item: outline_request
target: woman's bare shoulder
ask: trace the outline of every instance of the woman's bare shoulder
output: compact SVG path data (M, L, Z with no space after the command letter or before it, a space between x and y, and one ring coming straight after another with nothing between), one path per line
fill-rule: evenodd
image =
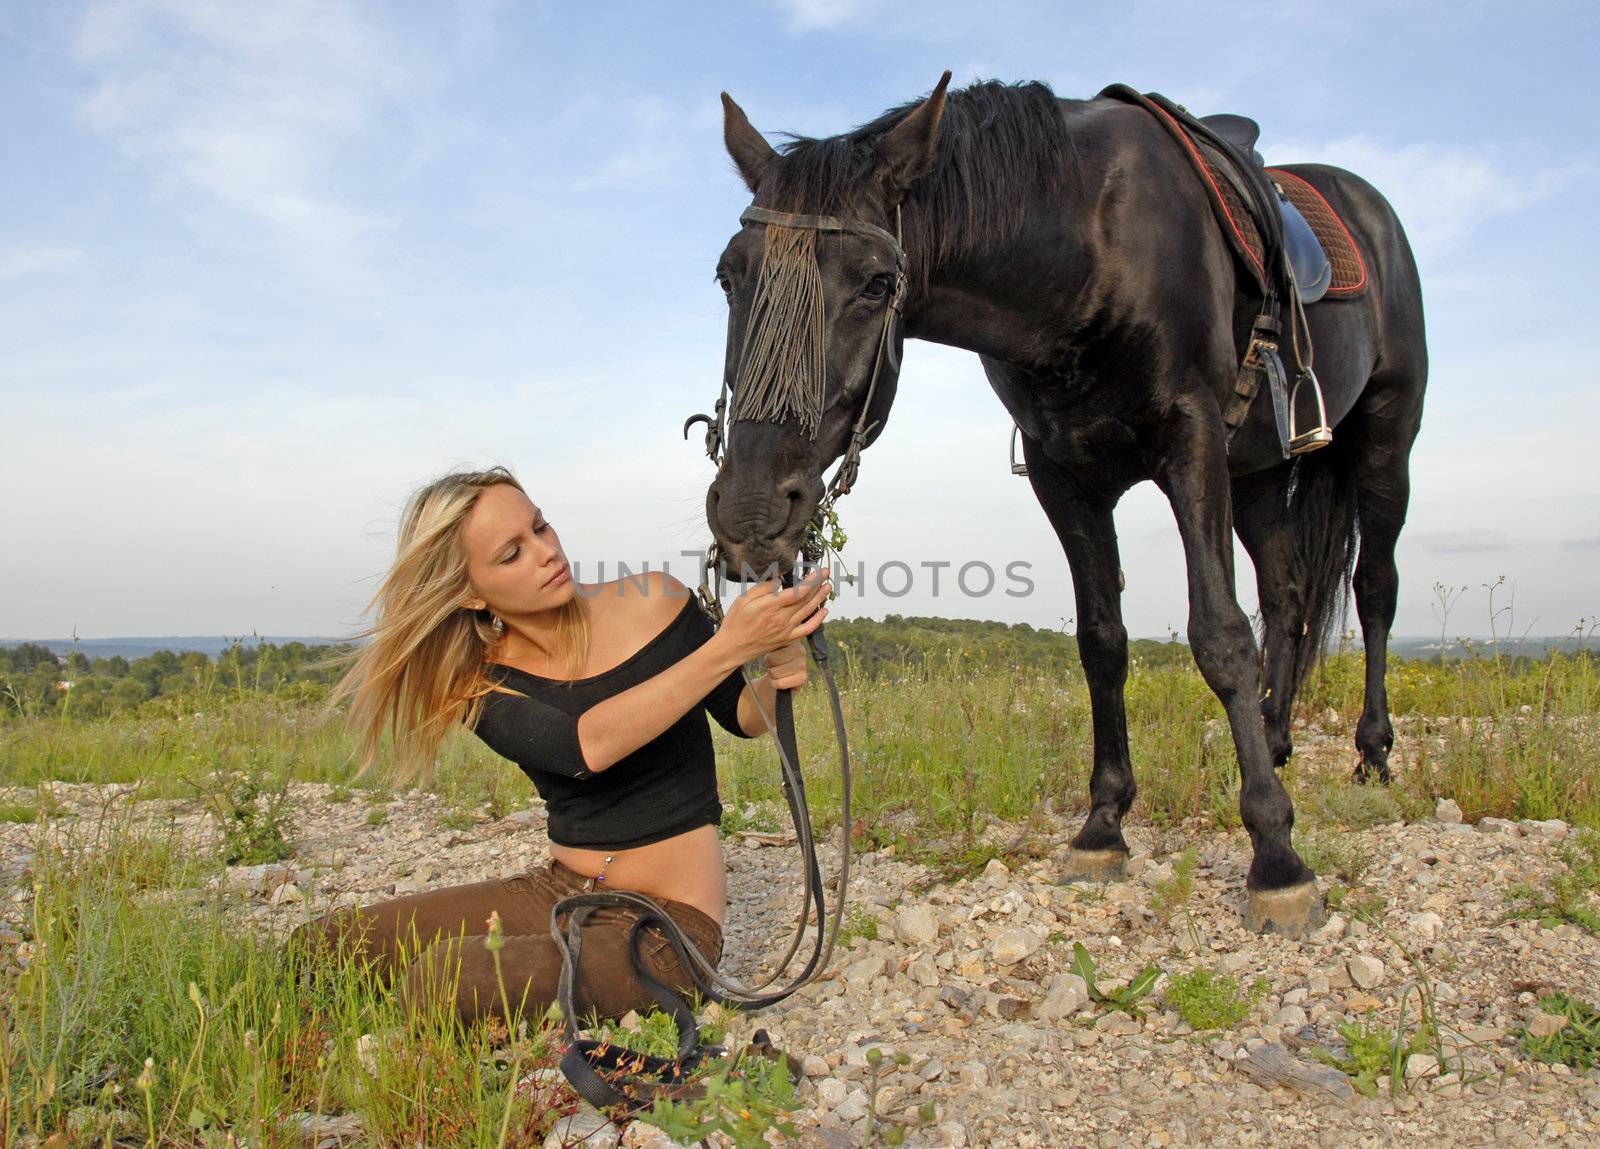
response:
M632 625L658 631L678 615L692 592L679 579L665 571L644 571L600 585L598 598L607 599L615 606L621 606L623 615Z

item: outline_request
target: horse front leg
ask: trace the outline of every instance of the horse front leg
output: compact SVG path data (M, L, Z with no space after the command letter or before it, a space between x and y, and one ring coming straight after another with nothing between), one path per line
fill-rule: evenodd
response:
M1129 852L1120 824L1137 794L1129 753L1124 692L1128 667L1127 636L1120 609L1121 574L1111 501L1086 499L1063 469L1046 457L1035 441L1024 435L1024 449L1031 484L1064 549L1072 575L1077 612L1079 653L1091 699L1093 750L1089 816L1073 841L1062 880L1107 879L1121 874Z
M1220 422L1199 416L1188 420L1178 415L1170 422L1163 466L1155 476L1173 508L1185 550L1190 604L1188 632L1192 654L1205 680L1225 708L1241 770L1240 809L1255 852L1247 878L1248 901L1245 921L1250 928L1302 936L1321 921L1321 902L1313 873L1295 851L1290 838L1294 819L1292 803L1271 761L1259 702L1260 664L1249 621L1237 602L1233 562L1230 483Z

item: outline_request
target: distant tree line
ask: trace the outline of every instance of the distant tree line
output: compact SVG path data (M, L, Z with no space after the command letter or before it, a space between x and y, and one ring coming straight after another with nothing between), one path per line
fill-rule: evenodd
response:
M23 643L14 647L0 647L0 716L11 718L49 714L90 718L137 710L149 703L229 695L270 695L310 701L323 696L339 673L335 668L317 669L310 665L345 647L300 643L246 645L238 641L215 659L199 652L158 651L131 661L120 655L94 658L75 650L60 657L40 643Z
M312 665L349 646L239 642L214 659L203 653L160 651L131 660L121 656L91 657L77 650L59 657L41 643L0 648L0 717L50 715L92 718L220 696L269 695L287 700L314 701L324 696L340 671ZM883 619L831 620L824 629L837 675L893 679L952 667L974 671L1011 669L1063 674L1078 668L1077 639L1059 631L988 621L890 615ZM1139 640L1130 645L1135 663L1166 666L1191 664L1187 646L1180 643Z

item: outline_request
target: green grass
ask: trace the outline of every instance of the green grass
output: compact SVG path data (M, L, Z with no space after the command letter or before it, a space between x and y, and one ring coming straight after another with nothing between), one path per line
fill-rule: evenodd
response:
M0 802L0 823L30 824L38 820L42 812L37 803L10 802Z
M464 1147L538 1144L576 1101L564 1084L532 1071L555 1068L560 1037L549 1018L513 1035L497 1020L462 1028L447 1005L408 1016L392 990L360 969L338 969L307 958L251 929L243 906L218 899L207 883L221 873L220 857L197 852L174 832L143 833L126 816L38 853L26 969L13 965L0 974L0 1145L23 1143L302 1146L305 1138L290 1117L299 1113L360 1116L366 1145ZM761 1066L722 1075L703 1100L662 1109L664 1120L732 1129L745 1145L794 1107L793 1090ZM639 1043L670 1053L676 1038L670 1018L652 1013L642 1020Z
M848 916L841 925L838 941L839 945L846 945L858 938L870 941L879 939L879 920L859 903L851 906Z
M1543 1062L1564 1064L1585 1072L1600 1065L1600 1012L1587 1002L1561 994L1552 994L1540 999L1541 1012L1566 1018L1567 1025L1549 1036L1537 1037L1522 1029L1519 1034L1519 1046L1527 1056Z
M842 692L855 772L857 816L886 841L896 834L967 849L986 820L1022 821L1048 808L1067 812L1085 806L1092 727L1082 671L1071 663L1047 669L949 652L868 661L875 675L843 673ZM1454 796L1468 816L1560 817L1576 824L1600 826L1600 771L1593 770L1600 677L1589 655L1557 655L1542 660L1479 658L1434 663L1394 659L1388 677L1393 712L1402 734L1415 738L1417 763L1398 769L1395 787L1358 786L1290 764L1283 773L1305 825L1359 828L1430 814L1436 797ZM276 694L231 690L161 696L134 712L88 719L56 714L0 719L0 786L33 786L47 781L140 783L140 798L192 798L195 783L215 773L335 786L335 798L376 785L371 777L354 780L354 743L340 721L320 718L308 692L284 687ZM1139 792L1131 816L1163 827L1200 815L1223 827L1237 826L1237 766L1220 707L1193 666L1170 657L1148 663L1134 657L1127 685L1128 729ZM456 732L441 749L439 769L427 785L455 810L499 817L531 800L532 787L517 767L496 757L467 732ZM796 698L796 720L813 813L825 828L836 822L840 796L831 719L819 676ZM769 740L735 740L717 729L720 787L731 809L781 809L781 790ZM1332 709L1340 732L1352 730L1361 705L1361 658L1351 653L1333 655L1307 687L1300 710L1321 720ZM837 660L846 671L853 656L846 651Z
M1174 974L1169 977L1164 989L1165 1001L1196 1031L1233 1028L1248 1017L1254 1003L1260 1000L1268 988L1265 982L1259 979L1246 992L1233 976L1215 974L1201 966L1188 974Z
M1312 1050L1314 1056L1347 1074L1358 1091L1369 1097L1377 1097L1379 1080L1388 1079L1392 1093L1398 1093L1404 1084L1406 1063L1411 1054L1424 1052L1437 1047L1437 1036L1429 1024L1420 1025L1415 1032L1407 1033L1402 1023L1397 1027L1384 1024L1370 1014L1364 1020L1339 1023L1337 1031L1344 1044L1344 1053L1338 1053L1320 1048Z
M1514 919L1535 919L1548 926L1571 923L1591 933L1600 934L1600 910L1595 903L1595 895L1600 892L1600 832L1585 827L1572 839L1564 843L1559 853L1561 868L1549 875L1543 884L1518 883L1507 888L1506 893L1510 917Z
M132 798L206 799L222 830L220 851L207 855L169 831L135 831L127 804L108 802L56 848L36 847L30 965L0 975L0 1145L73 1129L74 1143L101 1143L98 1122L115 1122L112 1141L192 1143L225 1126L250 1145L300 1144L281 1120L295 1110L361 1113L373 1144L480 1145L537 1141L565 1103L559 1096L512 1093L512 1069L549 1064L548 1034L454 1030L439 1017L408 1026L388 990L297 964L256 933L240 909L206 888L225 860L281 856L291 845L287 813L296 783L326 783L331 801L362 799L375 826L394 797L371 777L353 778L353 742L341 723L317 716L315 683L297 683L275 695L242 688L162 696L120 716L87 718L62 711L0 718L0 788L39 788L37 799L12 791L0 819L27 824L58 811L44 786L52 781L137 784ZM951 878L978 873L989 860L1060 850L1043 832L1045 814L1083 808L1091 758L1089 704L1080 669L1010 665L990 655L874 659L875 674L844 675L843 699L853 752L859 845L886 846ZM1373 859L1346 832L1431 812L1437 796L1455 797L1468 816L1559 817L1580 826L1600 825L1600 771L1594 771L1600 679L1589 656L1560 655L1539 661L1490 658L1391 663L1389 682L1396 724L1418 756L1389 789L1347 783L1348 742L1336 777L1292 761L1282 775L1296 801L1306 858L1335 881L1328 903L1378 922L1381 912L1360 888ZM1193 667L1169 657L1131 665L1126 706L1139 795L1130 818L1165 827L1199 816L1219 826L1237 825L1237 769L1221 710ZM525 806L533 790L521 772L463 731L446 740L430 788L460 823ZM771 744L716 732L725 829L777 829L783 801ZM1578 834L1563 848L1561 866L1512 908L1546 920L1600 926L1600 835ZM837 822L840 794L827 701L818 678L795 701L811 807L823 832ZM708 1106L675 1119L750 1129L782 1119L781 1088L765 1076L729 1076ZM1200 969L1168 980L1166 998L1197 1029L1227 1024L1253 992ZM1333 656L1305 693L1304 709L1346 739L1360 710L1360 657ZM1370 1088L1427 1034L1365 1025L1346 1032L1339 1063ZM1153 895L1163 917L1184 911L1192 870L1186 853ZM1009 847L980 832L994 818L1028 829L1030 836ZM1151 993L1157 971L1146 970L1124 993ZM362 1034L395 1034L364 1055L357 1049ZM864 936L878 924L860 909L850 923Z

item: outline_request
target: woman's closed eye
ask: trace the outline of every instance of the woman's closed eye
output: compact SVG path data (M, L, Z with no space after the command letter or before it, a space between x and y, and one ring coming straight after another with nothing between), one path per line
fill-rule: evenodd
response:
M521 550L521 546L515 546L505 559L502 561L502 565L508 564L517 558ZM546 521L532 531L536 535L543 535L548 529L549 525Z

